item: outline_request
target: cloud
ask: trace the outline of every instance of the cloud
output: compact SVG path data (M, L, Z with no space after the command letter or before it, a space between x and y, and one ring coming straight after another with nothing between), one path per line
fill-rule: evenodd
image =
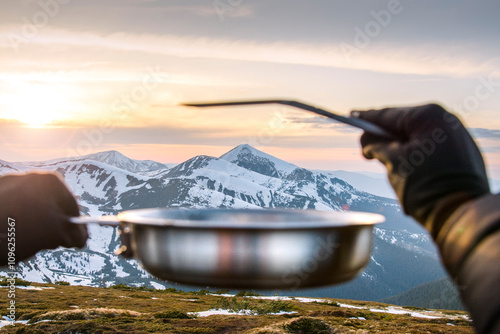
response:
M500 153L500 146L492 146L490 147L480 147L481 152L484 154L491 154Z
M467 45L439 47L435 45L404 46L391 44L377 44L350 58L343 53L338 43L278 42L266 42L240 39L236 40L220 38L171 35L124 33L102 34L94 32L81 32L44 27L43 31L30 38L27 42L19 46L27 48L36 46L47 47L51 46L58 47L62 46L87 48L96 52L107 50L134 52L189 58L202 58L240 61L306 65L390 73L459 77L468 76L488 75L500 69L500 59L491 58L472 51ZM0 26L0 47L11 48L12 39L20 38L21 25Z
M194 15L199 16L218 16L222 20L226 18L250 17L254 16L255 8L247 4L242 3L231 5L230 1L226 3L221 1L214 1L209 5L186 5L170 6L161 8L160 10L167 13L185 13Z
M8 128L15 127L23 126L23 123L17 120L7 119L0 119L0 130L4 128Z
M477 139L500 139L500 130L493 129L479 128L468 128L468 129L471 133L472 136Z
M315 116L317 117L287 117L286 121L296 124L305 124L312 128L321 129L332 129L339 133L355 133L360 134L362 130L357 128L337 121L326 117L321 117Z

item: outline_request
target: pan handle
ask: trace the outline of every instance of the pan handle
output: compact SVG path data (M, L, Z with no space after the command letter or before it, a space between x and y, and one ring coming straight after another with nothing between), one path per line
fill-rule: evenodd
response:
M74 224L97 224L101 226L107 226L118 227L118 232L120 236L121 244L119 248L114 251L115 255L120 255L127 259L133 258L134 254L130 245L131 233L130 228L122 226L120 221L117 216L113 215L108 215L104 216L86 216L70 217L69 221Z
M273 100L259 100L237 101L226 101L202 103L181 103L185 106L202 107L229 106L247 105L270 104L277 104L286 105L309 111L335 120L361 129L369 133L392 140L397 139L394 135L377 125L357 117L356 118L357 113L350 117L339 115L298 101L290 100L284 100L277 99Z
M99 217L91 216L85 216L71 217L70 216L69 221L74 224L98 224L102 226L111 226L116 227L120 225L120 221L117 216L113 215L108 215L106 216L97 216Z

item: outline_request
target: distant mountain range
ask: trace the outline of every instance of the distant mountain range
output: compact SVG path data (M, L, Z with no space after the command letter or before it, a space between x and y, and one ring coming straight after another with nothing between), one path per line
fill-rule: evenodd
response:
M318 172L333 176L343 180L347 182L356 188L365 192L375 195L392 199L396 199L396 195L389 183L386 174L378 173L357 172L353 172L338 170L334 171L318 171Z
M80 157L55 159L50 161L14 163L0 161L0 174L23 173L33 170L55 171L62 175L70 188L77 197L81 208L81 214L92 215L114 214L125 210L154 207L225 208L286 208L323 210L349 210L381 213L387 221L375 228L375 243L371 261L364 272L351 282L336 286L296 291L281 292L288 295L301 295L371 300L379 300L405 291L421 284L441 278L446 275L439 261L436 250L424 229L403 214L397 200L376 195L365 190L376 192L383 179L341 171L315 171L302 168L262 152L248 145L240 145L220 157L198 156L176 165L130 159L116 151L102 152ZM89 229L91 236L84 250L61 249L39 253L33 258L19 265L20 276L27 280L42 282L66 281L79 285L99 286L123 283L139 286L160 287L173 286L179 288L175 283L160 281L152 277L133 260L126 260L112 253L118 247L119 241L115 228L91 225Z
M423 308L455 310L466 310L453 283L448 277L423 284L397 295L382 300L382 302L401 306L411 306Z

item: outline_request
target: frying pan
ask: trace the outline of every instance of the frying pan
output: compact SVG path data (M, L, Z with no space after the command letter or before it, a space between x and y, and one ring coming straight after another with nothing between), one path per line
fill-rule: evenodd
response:
M374 224L382 222L384 217L376 214L353 212L324 212L309 210L274 209L166 209L157 208L126 211L115 216L89 217L71 217L72 223L81 224L95 223L120 227L121 245L117 253L127 258L136 258L146 271L161 279L193 285L232 288L257 289L293 289L341 283L354 278L369 262L373 239L372 231Z

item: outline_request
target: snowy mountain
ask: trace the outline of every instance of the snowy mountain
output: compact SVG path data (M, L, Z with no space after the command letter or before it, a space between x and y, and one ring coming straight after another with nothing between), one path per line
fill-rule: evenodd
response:
M422 228L402 214L399 206L395 200L378 196L359 190L344 180L327 172L313 171L296 166L260 151L248 145L241 145L219 157L197 156L173 167L151 161L139 161L130 159L115 151L103 152L80 157L59 159L44 162L12 163L0 161L0 174L33 170L50 170L61 174L79 201L82 214L89 215L114 214L125 210L151 207L230 208L279 208L312 209L325 211L346 210L376 212L386 216L387 222L375 228L375 244L371 262L362 275L353 281L343 285L295 292L304 295L317 295L344 298L374 300L400 293L420 284L443 277L445 273L438 260L435 248ZM42 252L18 266L20 275L27 280L45 282L63 280L76 284L98 286L122 283L160 287L172 284L154 279L133 260L126 260L112 253L120 245L115 228L90 226L90 237L86 249L79 251L63 249Z

